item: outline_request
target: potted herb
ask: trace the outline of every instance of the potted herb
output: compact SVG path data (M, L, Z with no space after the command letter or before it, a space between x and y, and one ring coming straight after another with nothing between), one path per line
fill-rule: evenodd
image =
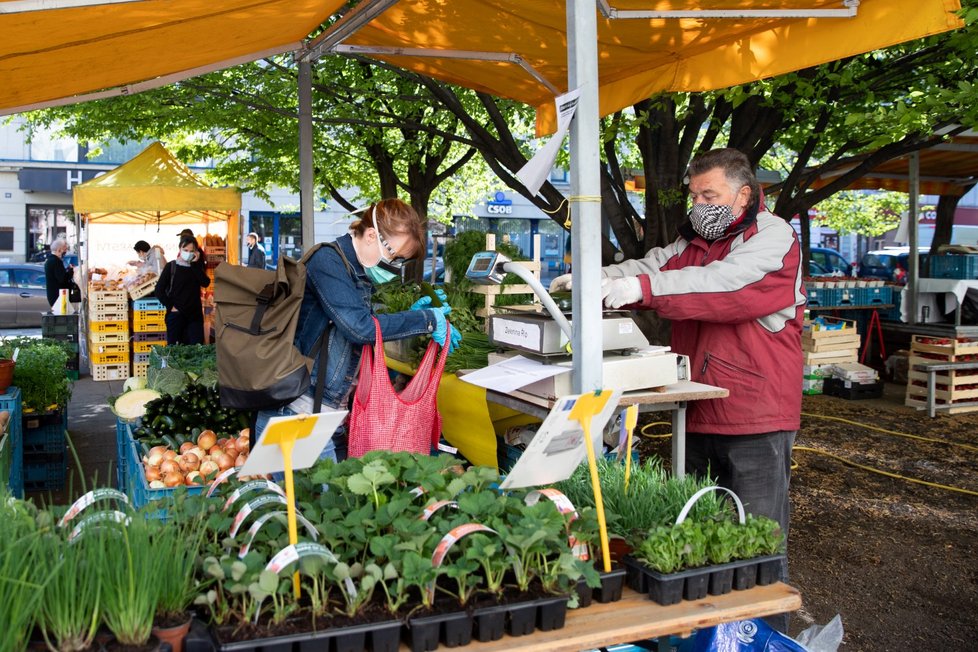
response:
M66 408L71 394L71 385L65 373L65 365L68 359L68 355L63 347L51 341L28 338L6 339L0 347L0 358L12 358L14 350L19 348L17 363L14 370L13 384L20 388L25 412L32 411L38 413L59 412Z
M44 563L41 536L36 527L30 504L22 501L8 500L5 487L0 487L0 624L0 650L21 650L26 649L39 604L44 595L43 587L57 569Z
M116 542L107 537L105 529L91 528L71 543L56 534L44 538L42 565L56 570L44 589L38 612L38 625L49 648L61 652L70 652L87 649L92 645L102 619L101 578L106 548Z
M195 571L204 532L200 517L185 521L176 521L165 526L156 535L154 545L170 551L169 561L166 572L162 573L158 579L158 598L152 633L162 643L169 643L174 652L182 652L184 639L189 631L192 619L189 609L200 589Z

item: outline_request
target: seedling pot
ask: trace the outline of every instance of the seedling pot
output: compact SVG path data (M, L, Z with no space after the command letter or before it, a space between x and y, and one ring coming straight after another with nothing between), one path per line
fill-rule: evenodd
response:
M533 602L525 602L507 606L507 617L508 631L511 636L521 636L530 634L534 632L536 627L536 617L537 605Z
M550 631L560 629L564 627L567 610L567 597L563 596L558 596L551 598L542 598L535 601L537 606L537 627L542 631Z
M507 609L504 605L476 608L473 613L475 628L475 636L478 641L483 642L495 641L501 639L505 633ZM587 593L590 599L590 590L588 587Z
M601 586L595 589L593 593L594 599L600 603L614 602L620 600L621 598L626 577L626 567L616 568L609 572L601 572Z
M163 643L169 644L174 652L182 652L185 638L190 630L192 619L188 613L186 622L180 625L169 627L153 627L152 634L158 638Z

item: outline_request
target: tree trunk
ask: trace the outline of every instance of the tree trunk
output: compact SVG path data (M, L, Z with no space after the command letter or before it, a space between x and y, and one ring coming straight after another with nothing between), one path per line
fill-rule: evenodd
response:
M934 235L930 251L930 255L937 255L939 246L950 244L953 230L954 214L962 196L971 190L975 184L973 183L962 189L962 195L940 195L936 210L936 219Z

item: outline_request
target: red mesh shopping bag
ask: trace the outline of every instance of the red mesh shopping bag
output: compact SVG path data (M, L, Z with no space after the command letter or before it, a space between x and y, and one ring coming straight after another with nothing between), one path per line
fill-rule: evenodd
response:
M380 324L375 318L376 344L363 346L360 371L349 420L349 457L359 457L372 450L402 451L428 454L433 446L437 446L441 429L441 418L437 410L436 396L449 347L442 347L439 355L437 343L431 341L414 376L400 395L393 389L386 363ZM445 342L450 342L450 326Z

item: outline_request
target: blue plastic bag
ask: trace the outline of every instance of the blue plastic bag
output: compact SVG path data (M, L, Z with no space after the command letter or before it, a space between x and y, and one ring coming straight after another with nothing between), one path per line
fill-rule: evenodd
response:
M761 619L753 619L722 624L709 628L699 630L693 638L691 647L681 647L684 652L755 652L807 652L806 648L789 637L774 630Z

